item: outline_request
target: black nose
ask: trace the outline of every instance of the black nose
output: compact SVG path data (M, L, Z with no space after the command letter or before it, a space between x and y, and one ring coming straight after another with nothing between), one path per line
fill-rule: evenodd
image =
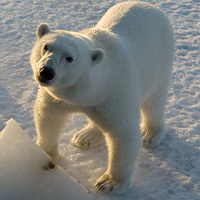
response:
M52 80L54 78L55 74L54 70L52 68L48 67L44 67L40 69L40 74L39 81L44 83L45 82L49 80Z

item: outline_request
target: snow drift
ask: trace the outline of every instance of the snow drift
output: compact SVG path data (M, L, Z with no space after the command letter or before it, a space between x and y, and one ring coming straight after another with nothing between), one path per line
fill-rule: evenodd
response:
M6 128L1 132L0 139L0 158L1 162L0 169L0 200L33 200L38 199L47 200L59 200L63 199L74 200L89 200L93 199L82 187L82 186L66 173L59 167L55 167L57 169L48 171L42 170L42 166L48 162L51 158L39 147L32 141L29 137L13 119L10 119L7 123Z

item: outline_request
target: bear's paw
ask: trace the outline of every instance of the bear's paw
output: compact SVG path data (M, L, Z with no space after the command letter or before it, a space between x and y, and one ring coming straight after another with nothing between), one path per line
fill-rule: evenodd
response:
M131 186L132 188L132 181L131 176L128 178L123 180L119 180L106 172L102 177L100 177L95 185L95 188L100 192L107 193L118 194L122 194L126 192Z
M157 127L147 128L144 126L142 126L141 129L143 143L143 147L148 148L152 148L160 144L160 143L163 139L165 134L164 128L160 127Z
M103 136L100 130L91 128L89 125L88 127L87 127L83 129L79 132L72 138L71 142L73 145L82 149L85 150L91 147L95 147L102 143L102 139L103 141Z

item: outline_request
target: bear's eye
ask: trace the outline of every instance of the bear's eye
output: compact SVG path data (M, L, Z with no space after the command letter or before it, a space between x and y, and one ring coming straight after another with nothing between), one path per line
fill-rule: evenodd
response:
M73 58L71 57L66 57L66 61L70 63L73 62Z

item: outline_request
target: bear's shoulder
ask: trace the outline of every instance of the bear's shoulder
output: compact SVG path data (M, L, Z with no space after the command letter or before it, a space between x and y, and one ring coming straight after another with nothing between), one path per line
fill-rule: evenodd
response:
M79 32L84 35L85 35L91 39L92 40L96 47L103 48L104 50L110 48L117 48L119 44L120 46L121 44L121 38L116 34L106 29L101 28L97 28L93 27L95 28L85 29Z

